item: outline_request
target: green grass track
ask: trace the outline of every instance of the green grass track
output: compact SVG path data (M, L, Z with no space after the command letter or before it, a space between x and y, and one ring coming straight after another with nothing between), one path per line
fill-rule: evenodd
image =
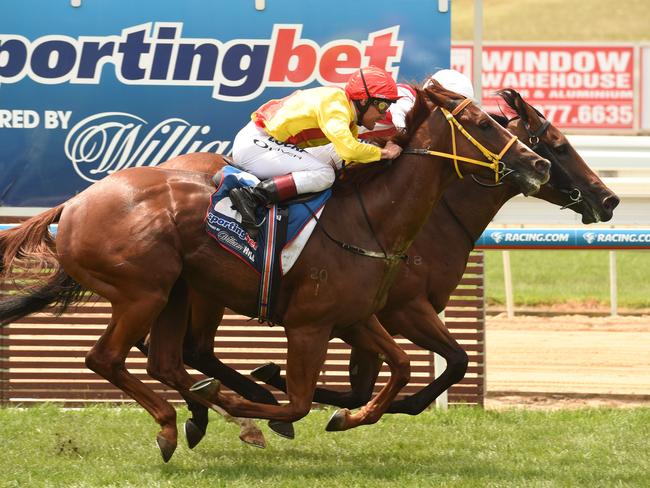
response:
M562 303L575 303L589 306L608 306L610 297L609 272L609 251L575 250L512 250L510 256L515 306L552 305ZM616 251L616 263L619 306L633 308L650 308L650 251ZM486 251L486 296L489 304L505 304L502 251Z
M263 425L269 445L264 451L245 446L237 439L237 428L212 415L206 439L191 452L182 442L169 464L163 464L154 441L158 426L139 408L96 407L66 411L50 405L25 409L9 408L0 409L0 437L3 449L0 458L0 487L269 487L543 487L650 486L650 446L649 442L650 409L597 409L550 411L486 411L476 408L453 408L448 412L428 411L418 416L387 416L375 425L338 433L328 433L323 429L332 410L315 411L296 425L297 437L293 442L276 437ZM179 410L179 426L187 415L185 410Z

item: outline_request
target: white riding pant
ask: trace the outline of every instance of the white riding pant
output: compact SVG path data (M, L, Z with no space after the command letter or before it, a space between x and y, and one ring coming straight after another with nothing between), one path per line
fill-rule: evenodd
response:
M295 182L297 193L319 192L332 186L335 180L335 163L331 156L332 148L318 151L315 156L312 151L320 148L302 149L292 144L280 142L267 134L265 130L258 127L252 120L236 135L232 149L232 156L236 167L254 175L262 180L291 173Z

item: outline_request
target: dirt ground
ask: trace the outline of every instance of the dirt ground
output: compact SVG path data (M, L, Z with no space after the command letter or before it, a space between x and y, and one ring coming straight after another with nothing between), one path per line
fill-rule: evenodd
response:
M523 407L528 408L578 408L583 406L650 407L650 315L609 317L592 317L584 315L518 316L509 320L504 313L487 317L486 336L486 348L487 408Z

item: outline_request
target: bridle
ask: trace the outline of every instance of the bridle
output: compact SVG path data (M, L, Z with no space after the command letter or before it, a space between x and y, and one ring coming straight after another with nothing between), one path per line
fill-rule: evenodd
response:
M450 125L452 138L452 154L426 149L405 149L401 154L409 154L444 157L453 160L455 169L459 178L464 179L459 167L459 161L490 168L495 172L495 185L480 184L488 186L496 186L502 184L501 180L514 171L506 167L501 160L508 150L519 139L513 135L498 155L486 148L470 134L455 117L465 108L472 103L472 99L465 99L450 112L442 107L434 107L440 109ZM373 251L343 242L330 235L313 211L310 211L316 222L323 231L327 238L343 249L350 252L367 257L381 259L390 263L408 260L407 254L388 254L380 242L373 228L358 188L355 188L359 202L371 232L382 252ZM489 162L474 159L458 155L456 145L456 130L460 133L482 153Z
M468 98L459 103L451 112L442 107L438 107L442 112L450 126L452 142L452 154L438 151L433 151L427 148L423 149L406 149L402 152L408 154L438 156L454 160L454 167L459 178L463 179L464 177L459 168L459 161L489 168L493 170L495 174L495 183L491 185L479 182L481 184L485 186L496 186L502 184L501 180L515 171L506 167L502 160L503 157L510 148L518 139L514 134L500 152L496 154L485 147L470 134L455 117L465 108L473 102ZM456 144L456 131L460 132L466 139L480 151L489 162L482 161L458 155Z
M543 140L544 136L551 124L549 120L545 120L536 131L533 132L528 121L522 119L523 125L529 137L529 147L539 155L547 159L552 163L554 170L558 172L562 171L562 166L548 146ZM571 202L561 207L561 210L566 209L575 205L582 203L584 199L580 190L576 187L569 190L561 189L556 190L567 194Z

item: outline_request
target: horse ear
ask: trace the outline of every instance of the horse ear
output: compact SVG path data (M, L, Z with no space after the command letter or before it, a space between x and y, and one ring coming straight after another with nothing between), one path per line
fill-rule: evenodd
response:
M529 111L531 108L528 103L524 101L520 94L515 90L511 89L512 98L514 106L516 112L525 123L529 123L530 119L529 115Z
M449 109L452 103L451 99L443 93L445 91L444 87L436 80L432 79L423 90L425 97L430 101L437 106L443 107Z
M516 110L520 117L525 123L529 125L540 119L541 115L534 107L524 100L522 96L517 92L513 90L514 94L516 95L514 101L516 108Z

